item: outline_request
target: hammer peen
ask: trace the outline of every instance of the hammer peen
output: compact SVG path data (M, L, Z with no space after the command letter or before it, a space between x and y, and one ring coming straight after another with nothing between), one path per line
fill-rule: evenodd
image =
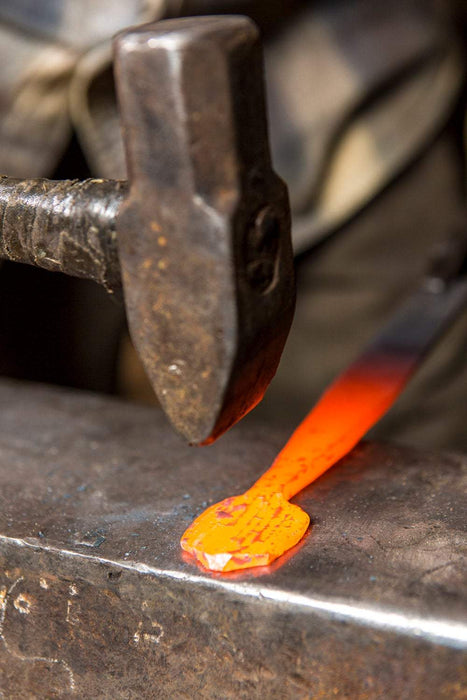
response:
M175 428L193 445L212 442L259 402L275 372L292 321L295 294L287 188L272 169L267 135L261 46L256 26L245 17L224 16L168 20L127 30L114 40L115 71L129 174L128 182L105 180L68 181L0 179L0 257L95 280L113 294L123 293L131 335L160 403Z

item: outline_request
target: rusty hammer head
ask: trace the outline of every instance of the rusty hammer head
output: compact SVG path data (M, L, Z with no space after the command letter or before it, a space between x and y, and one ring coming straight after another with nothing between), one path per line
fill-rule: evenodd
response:
M159 400L175 427L194 445L212 442L260 401L275 371L290 327L294 306L294 282L287 189L272 169L267 136L261 47L256 26L244 17L224 16L170 20L129 30L117 37L114 45L118 92L129 168L130 190L118 216L117 226L125 299L131 333Z

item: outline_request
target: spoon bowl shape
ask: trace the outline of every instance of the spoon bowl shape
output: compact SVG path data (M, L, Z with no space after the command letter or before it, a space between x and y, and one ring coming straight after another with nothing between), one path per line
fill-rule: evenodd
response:
M310 518L300 507L290 503L279 493L258 493L253 489L241 495L227 498L204 511L188 528L181 539L181 547L197 559L208 570L225 572L259 566L268 565L300 541L309 526Z

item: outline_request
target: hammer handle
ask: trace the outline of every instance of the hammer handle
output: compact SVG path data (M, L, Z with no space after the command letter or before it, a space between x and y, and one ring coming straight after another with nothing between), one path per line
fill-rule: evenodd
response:
M34 265L42 268L92 280L102 285L110 293L120 296L122 287L116 235L116 216L127 190L126 182L94 179L57 181L44 179L21 179L0 177L0 258Z

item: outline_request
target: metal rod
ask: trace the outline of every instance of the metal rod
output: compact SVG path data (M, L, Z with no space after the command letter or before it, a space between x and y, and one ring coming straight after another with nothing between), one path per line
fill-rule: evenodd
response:
M54 271L60 271L73 276L91 279L104 286L109 293L121 295L121 278L115 227L116 215L127 190L126 182L99 179L75 180L19 179L0 176L0 258L30 264Z

